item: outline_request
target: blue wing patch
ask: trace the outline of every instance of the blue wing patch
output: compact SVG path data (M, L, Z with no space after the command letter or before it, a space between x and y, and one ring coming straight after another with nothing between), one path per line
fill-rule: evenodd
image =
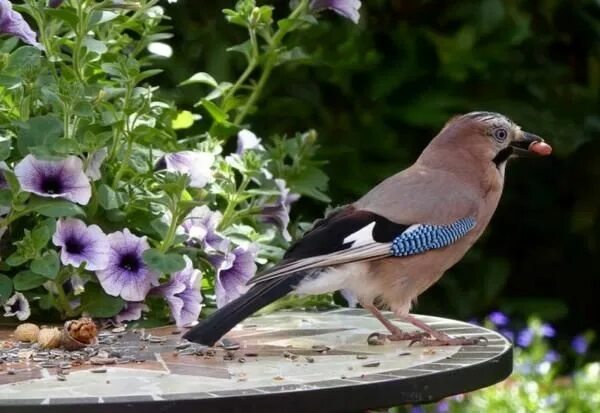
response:
M467 217L447 225L431 225L425 224L412 226L392 241L391 252L393 256L400 257L418 254L433 249L441 248L450 245L466 234L476 226L476 220L472 217Z

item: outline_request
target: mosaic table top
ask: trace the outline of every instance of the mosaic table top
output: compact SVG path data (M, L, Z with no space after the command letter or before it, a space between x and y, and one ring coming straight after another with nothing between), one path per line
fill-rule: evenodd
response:
M189 411L232 412L301 411L322 412L350 411L408 403L424 403L491 385L505 379L512 370L512 346L503 336L485 328L458 321L428 316L417 316L440 331L459 336L484 336L488 341L486 346L421 347L418 343L410 347L407 342L387 342L382 345L369 345L366 340L370 333L383 330L378 321L362 309L339 309L326 312L280 312L248 319L229 333L224 347L209 348L196 346L181 340L182 332L170 326L148 330L105 331L101 333L99 345L72 354L54 350L29 356L26 348L13 351L19 355L0 363L0 412L7 412L143 412L181 412ZM9 331L0 331L0 341L8 339ZM395 321L402 328L412 331L414 327Z

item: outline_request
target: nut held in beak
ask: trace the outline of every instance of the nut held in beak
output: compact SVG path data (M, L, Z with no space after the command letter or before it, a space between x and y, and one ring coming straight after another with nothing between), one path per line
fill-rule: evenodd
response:
M547 156L551 154L552 152L552 147L546 143L545 142L535 141L537 142L533 142L529 145L528 150L533 153L540 156Z

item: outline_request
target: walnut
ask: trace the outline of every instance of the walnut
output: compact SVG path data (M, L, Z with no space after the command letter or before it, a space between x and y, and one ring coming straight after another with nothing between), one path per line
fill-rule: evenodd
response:
M62 342L65 349L70 350L76 350L92 344L97 344L97 328L93 320L89 318L83 318L76 320L71 320L64 323Z
M15 339L24 342L36 342L40 331L40 329L36 324L30 323L19 324L16 329L14 333Z

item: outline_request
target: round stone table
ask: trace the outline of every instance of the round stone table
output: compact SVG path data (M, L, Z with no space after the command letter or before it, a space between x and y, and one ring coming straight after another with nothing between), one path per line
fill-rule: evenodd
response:
M154 412L353 412L401 404L433 402L454 394L468 392L494 384L506 378L512 372L512 348L510 342L496 332L463 322L428 316L418 316L421 320L450 335L486 337L487 346L424 347L417 344L410 347L407 342L388 342L382 345L367 345L367 338L370 333L383 330L378 322L362 309L338 309L326 312L280 312L247 320L228 335L227 348L203 348L181 342L181 333L171 326L147 330L109 331L101 333L101 345L76 353L47 352L35 353L23 345L14 349L0 366L0 412L113 413ZM10 348L9 330L0 331L0 344ZM412 331L414 327L395 321L400 327Z

